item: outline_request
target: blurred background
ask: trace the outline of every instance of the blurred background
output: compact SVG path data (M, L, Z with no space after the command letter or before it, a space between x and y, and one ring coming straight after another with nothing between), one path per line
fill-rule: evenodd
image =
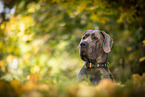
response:
M109 34L113 38L114 42L112 49L108 56L109 67L116 81L124 83L131 78L132 74L137 73L141 75L145 72L145 4L144 0L80 0L0 0L0 78L7 81L11 81L15 79L24 82L33 78L38 82L44 82L44 83L48 81L53 83L62 82L67 82L73 79L77 79L77 74L84 63L81 59L77 48L82 36L85 31L90 29L95 30L102 30Z

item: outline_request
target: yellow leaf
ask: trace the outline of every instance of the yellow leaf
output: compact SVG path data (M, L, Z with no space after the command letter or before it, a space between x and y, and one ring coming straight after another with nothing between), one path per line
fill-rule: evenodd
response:
M92 14L90 18L91 20L96 21L98 16L96 14Z
M33 90L35 86L33 82L27 81L24 85L24 90L27 91Z
M34 3L32 3L28 5L28 12L30 13L34 13L35 12L36 4Z
M79 85L79 89L77 95L78 97L82 96L83 97L91 97L95 96L96 91L95 87L87 85L89 83L83 82L80 84Z
M50 84L50 81L46 81L46 84Z
M141 57L139 60L139 62L143 62L145 59L145 57Z
M12 63L13 59L13 56L12 55L8 55L6 58L6 59L8 63Z
M55 80L53 80L53 83L56 84L58 82Z
M105 79L101 80L101 81L96 88L97 88L98 91L102 91L102 89L105 94L106 95L112 92L113 92L113 91L115 88L116 84L111 81L113 80L108 79Z
M127 46L126 49L127 52L131 51L133 49L129 46Z
M142 41L143 45L144 47L145 45L145 40Z
M135 82L139 83L141 79L141 76L138 74L133 74L132 77L134 81Z
M37 84L37 82L39 78L39 74L36 72L35 74L31 74L29 79L35 84Z
M40 67L36 65L37 66L32 67L31 70L32 73L39 72L40 68Z
M143 44L145 44L145 40L143 40Z
M2 71L2 72L6 72L5 71L4 61L0 61L0 67Z
M1 29L4 29L5 27L4 23L1 24Z
M23 87L21 83L17 80L14 80L10 82L11 86L15 89L18 95L22 94L23 92Z

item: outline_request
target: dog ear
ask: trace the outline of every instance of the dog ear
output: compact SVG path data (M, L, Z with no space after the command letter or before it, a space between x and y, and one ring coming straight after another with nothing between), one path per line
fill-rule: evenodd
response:
M111 50L113 42L113 40L108 34L103 31L101 31L102 36L103 34L104 40L103 45L103 49L105 53L109 53Z

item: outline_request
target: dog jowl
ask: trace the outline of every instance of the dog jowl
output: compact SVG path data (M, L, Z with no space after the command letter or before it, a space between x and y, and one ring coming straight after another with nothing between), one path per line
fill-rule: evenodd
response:
M104 31L94 30L87 30L82 37L82 38L78 47L79 49L80 56L83 61L85 61L85 62L84 66L83 66L78 74L78 80L83 80L88 79L90 80L92 84L94 84L98 83L101 79L105 78L106 79L113 79L113 78L109 70L107 62L107 55L111 50L111 49L113 42L112 38L106 33Z

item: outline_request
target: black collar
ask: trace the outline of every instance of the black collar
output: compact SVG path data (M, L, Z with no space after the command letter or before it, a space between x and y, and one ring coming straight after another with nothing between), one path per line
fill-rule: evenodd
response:
M86 62L85 65L86 68L103 68L107 69L108 65L107 67L107 62L103 63L92 63Z

